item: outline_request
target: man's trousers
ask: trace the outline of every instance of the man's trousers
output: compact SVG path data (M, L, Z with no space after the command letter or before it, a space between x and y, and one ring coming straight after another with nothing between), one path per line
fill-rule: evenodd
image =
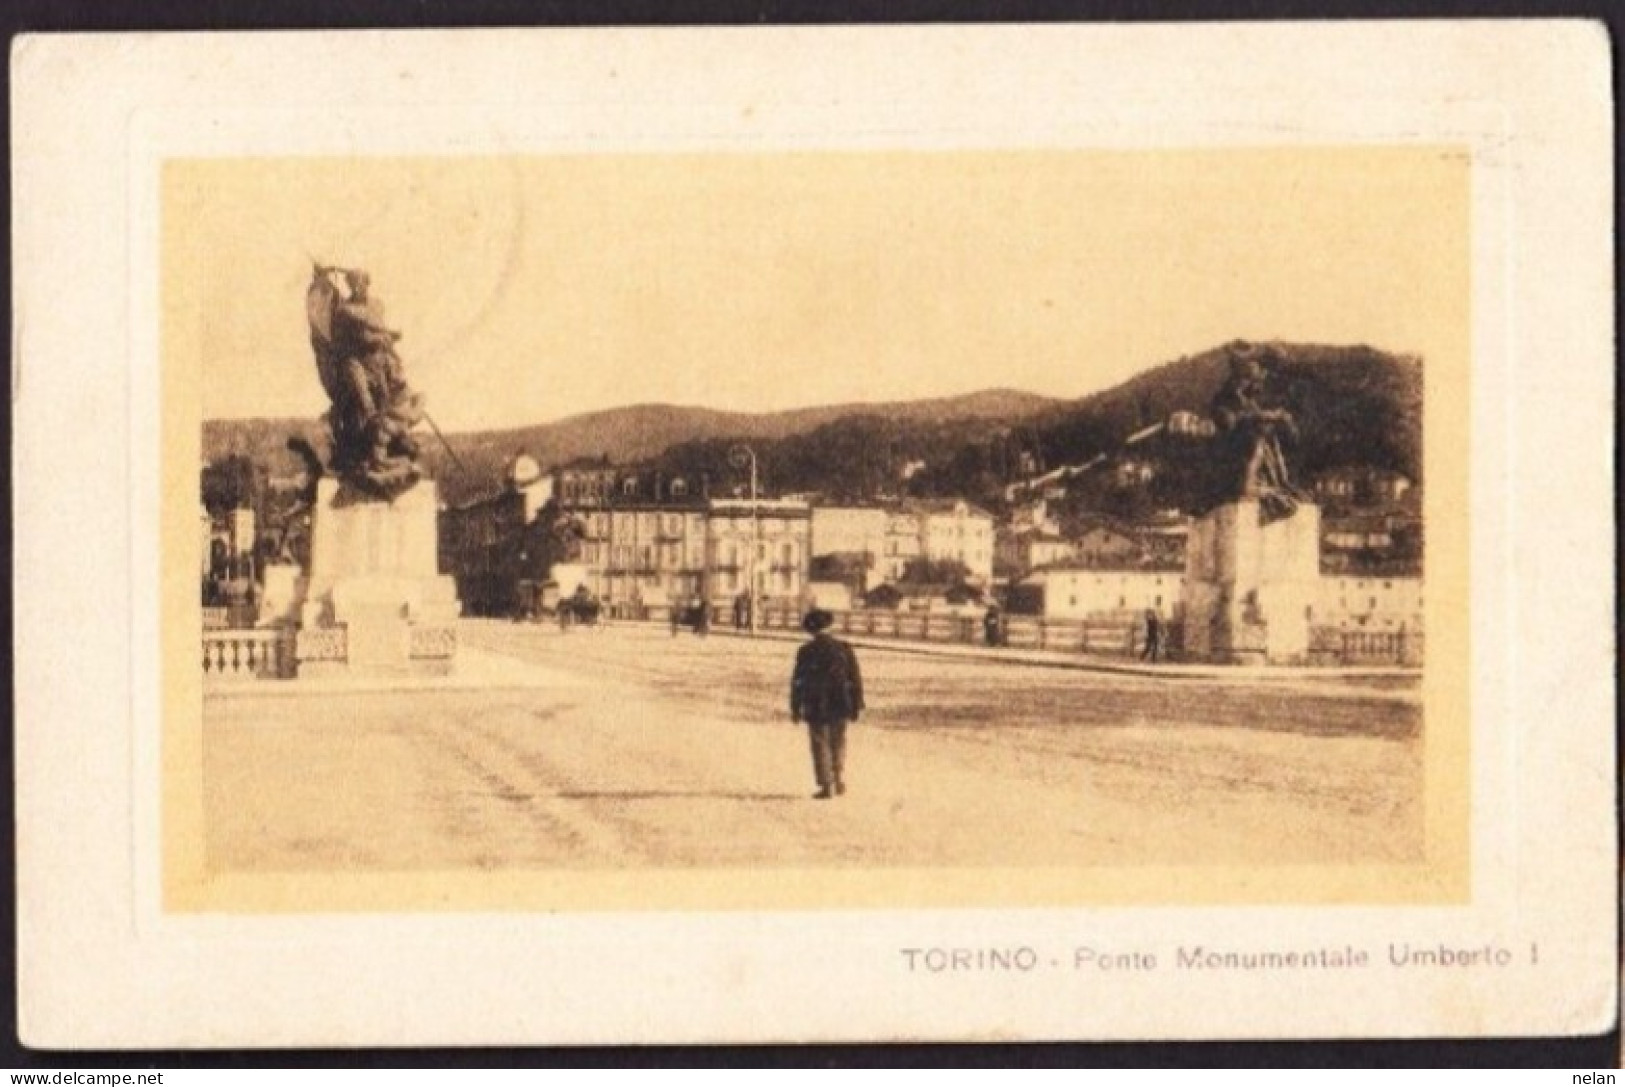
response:
M846 727L847 721L843 719L827 722L807 721L816 784L821 788L829 788L843 781Z

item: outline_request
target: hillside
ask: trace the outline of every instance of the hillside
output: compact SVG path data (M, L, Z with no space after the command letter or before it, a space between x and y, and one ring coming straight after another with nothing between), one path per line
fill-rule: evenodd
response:
M553 422L525 427L448 434L448 440L467 471L459 473L432 435L425 435L426 459L450 502L496 487L507 458L521 449L546 466L582 457L606 456L615 464L632 464L652 460L674 445L697 441L770 443L822 427L847 416L867 414L926 428L942 428L972 420L1026 418L1064 402L1014 390L994 389L954 397L879 404L843 404L761 414L732 412L685 406L642 404L573 416ZM323 448L323 424L313 419L206 420L203 430L203 459L208 462L233 453L270 465L273 474L297 472L299 463L284 447L289 436L301 436Z
M901 494L960 496L995 506L1005 485L1051 468L1119 454L1127 436L1180 410L1203 414L1228 373L1226 349L1222 346L1150 369L1115 387L1069 402L1008 390L990 390L965 396L883 404L848 404L757 414L645 403L528 427L448 435L466 471L457 471L432 436L425 436L426 457L447 501L457 502L495 489L508 456L521 449L545 465L606 455L613 463L708 479L715 494L739 488L745 480L727 456L732 444L746 439L757 454L764 493L812 493L847 501ZM1287 453L1297 479L1308 482L1330 467L1353 466L1393 469L1421 482L1421 361L1364 346L1274 344L1283 359L1271 384L1279 400L1300 421L1301 437ZM1192 508L1212 490L1211 454L1198 442L1152 441L1135 447L1134 456L1156 464L1155 480L1132 497L1133 504ZM320 444L321 425L315 420L211 421L204 426L204 458L240 452L270 465L273 473L294 473L298 462L283 449L287 437L298 433ZM1093 493L1089 500L1122 498Z
M1275 343L1283 361L1271 384L1276 396L1297 418L1302 437L1293 460L1300 474L1311 477L1331 467L1361 464L1401 471L1414 480L1421 481L1421 420L1422 372L1420 359L1389 354L1363 345L1343 347ZM1219 347L1151 369L1120 385L1043 415L1033 422L1037 439L1048 464L1073 463L1096 453L1113 451L1128 435L1181 409L1203 413L1229 373L1226 348Z
M1284 449L1295 482L1303 486L1332 468L1360 467L1398 471L1417 483L1422 483L1422 363L1418 358L1392 355L1363 345L1342 347L1275 343L1282 360L1270 383L1275 402L1293 413L1300 435ZM1181 410L1204 414L1229 373L1227 349L1220 347L1152 369L1118 386L1036 419L1028 435L1043 467L1082 463L1097 455L1121 454L1126 437ZM1229 487L1228 468L1214 463L1212 449L1201 442L1159 439L1136 446L1132 454L1156 468L1156 478L1137 495L1107 495L1100 481L1085 481L1084 503L1103 509L1121 501L1123 514L1146 507L1207 508Z
M1203 414L1228 374L1228 358L1223 347L1161 365L1111 389L1022 416L945 419L931 422L867 412L848 415L783 439L756 444L764 486L770 492L807 492L839 500L856 500L903 492L925 496L962 496L996 508L1006 485L1056 467L1122 454L1127 437L1182 410ZM1332 467L1353 466L1392 469L1421 481L1421 367L1419 361L1367 348L1276 344L1284 360L1271 383L1275 394L1300 422L1301 438L1286 452L1297 480L1306 482ZM1108 473L1096 473L1075 486L1081 501L1127 513L1165 507L1198 508L1210 503L1216 485L1212 450L1201 443L1164 440L1135 445L1133 456L1154 466L1155 480L1131 494L1109 494ZM669 448L650 465L667 473L701 475L737 488L740 473L728 464L726 442L698 437Z

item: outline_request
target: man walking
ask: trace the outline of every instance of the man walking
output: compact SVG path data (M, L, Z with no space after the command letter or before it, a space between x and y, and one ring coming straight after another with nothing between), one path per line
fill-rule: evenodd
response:
M1162 649L1162 626L1160 618L1155 609L1147 609L1145 616L1145 638L1141 659L1154 663L1158 662Z
M816 607L805 615L802 626L813 638L798 650L791 684L790 707L792 722L807 722L816 783L819 787L814 799L825 799L846 793L843 775L846 723L857 720L864 707L862 683L857 659L850 645L828 634L834 615Z

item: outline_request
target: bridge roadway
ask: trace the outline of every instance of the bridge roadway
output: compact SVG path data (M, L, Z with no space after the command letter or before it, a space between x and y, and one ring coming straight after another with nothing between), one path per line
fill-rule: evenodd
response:
M804 732L787 720L786 686L794 644L621 626L563 634L549 627L468 620L460 630L468 664L463 682L346 686L260 684L208 696L205 703L205 830L209 866L220 871L683 867L688 866L918 866L1402 862L1419 858L1423 843L1421 706L1413 692L1110 675L869 650L862 657L871 710L850 733L847 797L815 802Z

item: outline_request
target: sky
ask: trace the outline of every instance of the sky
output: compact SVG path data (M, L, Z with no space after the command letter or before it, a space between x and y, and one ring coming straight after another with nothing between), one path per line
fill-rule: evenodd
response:
M302 306L312 261L367 268L401 340L406 373L444 430L520 426L633 403L665 402L746 411L943 396L1002 386L1071 399L1118 383L1146 368L1238 338L1361 344L1427 357L1461 348L1467 323L1468 175L1466 154L1451 148L1295 148L1256 150L557 155L518 157L228 159L171 163L165 174L166 257L184 283L166 283L166 319L188 321L200 356L167 362L200 367L204 418L319 415L327 407L314 371Z

